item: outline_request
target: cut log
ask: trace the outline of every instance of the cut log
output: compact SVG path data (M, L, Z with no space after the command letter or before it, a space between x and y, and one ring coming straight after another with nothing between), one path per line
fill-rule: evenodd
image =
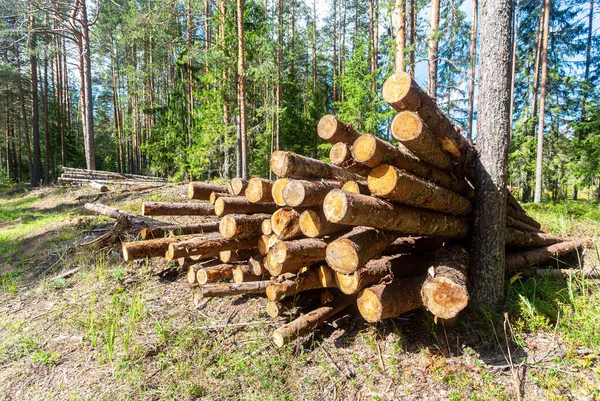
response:
M345 183L344 184L341 189L348 192L359 194L369 195L371 194L368 188L368 185L362 182L353 181L349 181Z
M232 278L234 265L226 264L219 264L221 265L212 266L203 268L196 271L196 280L199 285L204 285L210 283L214 283Z
M527 224L508 215L506 217L506 226L512 228L523 231L538 233L541 232L540 229L534 227Z
M103 215L117 220L123 216L127 216L128 225L130 226L134 225L138 226L147 227L164 226L165 223L155 219L149 218L133 213L122 210L102 204L98 203L86 203L84 206L85 209L95 213Z
M507 216L511 217L537 229L541 229L541 224L534 219L526 213L517 210L513 207L509 205L507 208Z
M303 239L291 241L280 241L268 252L272 255L267 255L268 261L266 267L273 276L277 276L286 273L295 272L299 270L303 267L308 266L316 262L325 260L327 244L325 241L317 239Z
M142 206L142 214L145 216L210 216L214 215L214 206L209 203L188 203L166 202L144 202Z
M227 187L223 185L201 182L190 182L188 188L188 197L191 199L204 200L208 200L212 192L216 192L221 193L227 192Z
M273 200L272 191L273 181L256 177L253 177L249 182L245 192L245 195L248 200L253 203L272 203L274 199Z
M260 254L264 256L268 253L268 252L279 240L275 234L268 236L263 235L259 238L258 243L258 249Z
M328 192L334 189L338 189L342 186L339 183L331 181L317 181L295 180L290 180L283 190L283 197L287 206L294 207L305 207L318 206L322 205L324 199Z
M260 213L273 214L277 209L277 205L274 203L252 203L244 196L234 196L230 197L217 199L214 206L214 211L217 216L224 216L230 214L255 214Z
M185 236L181 236L148 240L133 242L126 242L122 244L122 253L125 261L130 261L140 259L156 257L164 257L166 252L167 252L170 244L196 237L196 235L187 235Z
M276 330L273 334L273 340L276 346L281 347L300 336L306 334L329 318L340 312L350 305L355 300L351 297L338 297L331 302L297 318L293 321L284 325Z
M98 190L101 192L106 192L108 191L108 187L106 185L96 182L93 181L89 183L89 186L94 189Z
M472 209L471 202L465 197L450 190L434 184L414 175L390 165L383 164L374 168L369 175L368 180L369 190L373 195L415 206L450 214L459 215L466 215L470 213Z
M228 193L214 192L212 192L209 197L209 203L212 205L214 205L217 199L221 197L227 197L234 196Z
M397 232L384 231L367 227L357 227L349 233L335 240L328 245L326 251L326 259L329 266L337 272L344 274L350 274L373 258L379 255L392 243L401 235Z
M257 276L265 274L268 272L264 265L263 260L265 259L261 256L255 255L256 256L251 256L248 260L248 265L251 269L252 273Z
M202 287L202 293L203 297L225 297L239 295L264 294L270 281L266 280L264 281L258 281L239 283L215 284L207 284Z
M332 190L325 199L323 209L328 221L340 224L359 226L367 226L384 230L393 230L412 235L421 235L438 236L450 238L458 238L463 237L469 232L469 227L464 219L435 212L423 210L401 205L394 205L384 200L365 195L349 193L341 190Z
M392 135L396 139L416 156L421 160L435 167L445 170L453 170L453 165L450 156L441 146L438 140L428 127L422 120L417 113L410 111L402 111L396 115L392 121L391 128Z
M219 231L224 238L237 238L239 239L249 237L257 237L260 233L263 221L271 217L266 214L256 214L252 215L238 214L230 214L221 218L219 226Z
M332 146L331 150L329 155L331 164L342 168L347 171L363 176L367 176L370 171L370 168L360 163L356 162L352 154L351 147L347 143L339 142Z
M241 265L237 265L233 268L232 275L233 281L236 283L249 282L256 281L260 281L266 278L261 274L255 275L252 270L248 265L244 264L239 264Z
M283 191L285 187L290 180L289 178L280 178L274 182L271 191L273 199L276 205L281 207L286 206L286 203L283 196Z
M511 253L506 255L506 270L511 272L531 266L545 264L564 256L576 252L581 255L583 251L583 244L579 241L567 241L540 248L533 249L516 253Z
M302 234L299 221L302 211L291 208L280 208L271 216L271 222L272 230L279 240L289 240L301 236Z
M505 228L505 245L509 246L528 247L542 247L566 241L564 238L550 234L521 231L510 228Z
M238 263L248 261L249 258L257 254L258 252L256 248L251 249L247 249L231 250L223 251L219 252L219 259L224 263Z
M232 238L228 239L224 238L220 235L214 234L201 237L194 237L176 242L170 243L165 256L168 260L174 260L180 258L194 255L213 254L227 250L248 249L255 248L257 243L258 237L253 237L241 239Z
M338 288L337 283L335 277L335 273L328 265L324 264L319 264L316 268L318 275L319 282L322 288Z
M85 178L69 178L66 176L62 176L58 178L58 182L66 184L87 185L92 181L93 181L99 184L110 185L117 185L130 187L131 186L145 186L152 185L153 188L157 188L170 185L168 183L162 182L138 181L134 180L117 180L107 179L105 180L98 178L89 179Z
M467 306L469 299L469 293L467 287L467 271L469 264L469 254L464 248L456 246L448 248L441 248L436 251L434 264L429 270L425 281L421 289L421 294L423 306L435 316L445 320L453 319Z
M296 276L294 279L272 280L266 290L267 298L272 301L278 301L290 296L295 295L301 292L321 288L323 288L319 279L317 268L310 268L305 272Z
M299 225L302 232L306 237L313 238L322 237L334 233L346 230L348 230L348 227L343 225L332 223L327 220L321 208L316 209L318 210L309 209L301 213L299 220Z
M386 255L402 254L415 253L425 251L434 251L441 247L446 243L446 239L442 237L401 237L397 239L384 250L383 254Z
M317 131L320 138L332 144L335 144L340 142L350 144L352 144L357 137L361 135L358 131L354 130L352 126L344 123L333 115L329 114L321 118L318 124Z
M404 313L412 311L422 306L422 301L420 291L426 276L407 278L393 281L388 283L384 283L369 287L361 291L357 298L357 306L362 317L367 321L373 323L389 318L397 317Z
M247 180L240 178L233 178L229 183L228 188L228 192L235 196L245 196L245 191L248 185L248 180Z
M283 315L293 310L296 304L295 299L291 298L287 298L280 301L273 301L267 300L265 308L266 312L271 318L275 318Z
M141 229L141 238L146 239L163 238L169 236L196 234L215 232L219 230L219 222L217 221L210 222L193 225L168 225L157 227L149 227Z
M88 175L94 175L106 177L110 177L112 179L133 179L143 181L143 180L154 181L167 182L166 178L150 176L142 175L126 174L122 174L114 172L110 172L98 170L92 170L75 168L67 167L62 167L62 171L67 174L72 173Z
M417 112L421 118L436 137L444 150L453 156L463 168L470 159L473 152L473 148L454 125L439 108L436 104L417 84L407 72L396 72L389 77L384 83L382 91L382 95L385 101L397 111L402 111L407 110Z
M266 219L261 223L261 231L263 235L272 235L273 233L272 228L271 219L270 217Z
M527 213L520 203L518 201L514 196L510 188L507 188L507 205L508 205L513 208L517 211L525 214Z
M303 179L328 179L343 182L354 180L359 182L362 178L358 175L347 171L339 167L322 162L318 160L299 155L291 152L280 151L276 151L271 154L270 165L272 172L280 177Z

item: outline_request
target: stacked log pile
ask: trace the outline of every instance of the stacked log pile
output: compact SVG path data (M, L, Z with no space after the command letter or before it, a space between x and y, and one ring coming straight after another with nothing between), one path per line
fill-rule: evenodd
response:
M130 186L147 187L145 188L159 187L167 185L167 180L163 178L140 175L125 174L96 170L92 170L63 167L61 176L57 179L59 183L71 185L87 185L104 193L109 190L108 185Z
M376 322L422 308L445 322L451 322L469 303L468 285L470 216L476 195L471 181L475 151L452 123L406 73L396 73L387 80L383 89L384 98L397 112L390 129L398 146L374 135L361 133L332 115L323 116L318 125L318 135L332 145L329 163L285 151L276 151L271 155L270 166L277 179L273 181L255 177L249 180L235 178L226 186L197 182L189 184L189 198L204 202L184 203L144 203L143 215L163 215L218 216L209 222L193 226L149 227L142 231L143 241L123 243L123 254L126 260L160 256L176 262L188 269L187 279L190 285L205 297L218 297L257 293L266 297L266 310L269 315L294 314L300 306L311 309L273 332L274 344L281 346L308 332L336 314L355 304L365 321ZM523 270L581 250L582 242L543 233L539 223L529 216L509 191L507 202L507 224L504 233L507 250L507 271Z

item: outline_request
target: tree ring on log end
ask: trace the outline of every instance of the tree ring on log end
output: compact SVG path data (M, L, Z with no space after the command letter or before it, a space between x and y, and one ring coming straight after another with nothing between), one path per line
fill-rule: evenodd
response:
M417 138L421 134L423 127L423 123L420 117L416 113L409 111L404 111L397 114L392 120L391 131L394 137L400 141L408 141Z
M326 217L328 221L335 223L340 221L346 214L348 207L348 201L344 191L340 190L331 190L327 195L324 200L323 205L323 210Z
M381 196L390 194L396 187L398 179L397 169L387 164L382 164L371 170L368 179L369 190L375 195L379 195Z
M383 312L383 306L377 294L376 294L368 288L359 293L357 300L357 305L360 313L367 322L373 323L381 320Z

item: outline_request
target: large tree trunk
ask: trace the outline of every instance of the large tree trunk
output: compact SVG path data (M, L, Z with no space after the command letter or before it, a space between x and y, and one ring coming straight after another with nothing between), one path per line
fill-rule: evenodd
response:
M287 206L294 207L309 207L322 205L324 199L328 192L333 189L338 189L342 186L338 182L332 181L317 181L295 180L291 180L285 187L283 191L283 197Z
M280 148L281 121L282 107L282 92L283 80L282 76L283 60L283 0L278 0L278 26L277 33L278 31L277 44L277 77L275 113L276 113L275 142L275 150L279 150Z
M473 124L474 102L475 81L476 77L475 70L476 72L477 42L478 9L478 0L472 0L472 19L470 41L470 66L468 98L467 127L467 138L469 142L473 142Z
M169 260L175 260L179 258L198 255L217 254L222 251L228 250L249 249L256 247L258 237L239 239L234 238L226 239L219 235L209 234L205 236L198 236L170 244L165 256Z
M224 238L239 238L237 239L253 236L255 237L261 230L262 223L271 216L267 214L239 215L231 214L233 215L227 215L221 218L219 225L219 231Z
M240 154L241 158L241 176L246 179L249 177L248 162L247 128L246 94L245 60L244 47L244 8L245 0L237 0L237 24L238 46L238 65L237 63L238 94L240 126L239 133L240 137L239 141L241 148Z
M25 106L25 102L24 95L21 72L20 56L19 51L19 47L15 45L15 55L17 67L17 83L19 100L19 104L21 113L22 125L23 132L25 139L25 144L27 153L28 161L28 167L30 179L30 183L34 182L32 177L33 173L32 156L30 141L30 137L28 125L28 118Z
M588 30L586 50L585 72L584 75L584 89L582 94L581 109L581 116L580 121L585 121L586 115L586 107L587 99L591 89L591 86L589 80L591 57L593 26L594 0L590 0L588 22Z
M32 4L29 5L30 10L29 21L28 20L30 33L28 43L30 65L32 108L32 126L33 148L33 165L31 177L31 186L39 186L42 176L40 140L39 131L39 106L38 83L37 67L36 34L34 33L35 27L35 17L32 11Z
M95 161L94 126L93 101L92 83L91 60L90 38L89 33L89 26L86 0L78 0L80 5L80 13L82 52L81 59L83 63L81 67L82 71L82 77L83 81L81 83L84 88L85 93L84 102L84 109L81 113L85 113L85 120L86 128L84 131L84 146L86 163L87 169L96 170Z
M545 106L548 56L549 27L550 11L550 0L543 0L544 25L543 32L542 52L541 59L542 64L540 88L539 115L537 139L536 173L534 200L535 203L540 203L542 198L543 164L543 148L544 128Z
M513 11L514 19L513 29L512 46L511 79L510 102L510 122L509 143L512 138L513 134L513 122L514 100L515 81L516 73L517 50L518 38L519 10L519 0L517 0L516 5Z
M431 4L430 19L430 27L428 51L428 93L431 98L435 100L437 96L437 90L438 44L439 40L438 35L440 12L440 0L432 0Z
M473 242L472 246L470 275L472 299L477 305L495 307L503 297L504 285L504 232L506 209L506 185L509 124L511 11L510 0L483 0L481 11L481 49L479 65L478 126L478 149L479 157L476 167L475 189L478 196L474 209Z
M406 7L405 0L396 0L394 9L396 16L396 28L395 43L396 47L395 66L395 70L398 72L405 72L405 56L404 49L406 46L406 32L405 25L406 27L405 16L405 9Z
M145 240L150 239L163 238L167 236L194 234L199 234L211 232L215 232L219 230L219 222L215 221L213 222L202 223L194 225L167 225L155 227L151 227L143 228L140 233L141 238Z
M50 134L49 111L49 100L48 77L48 58L45 54L44 63L43 102L42 102L44 118L44 131L45 147L44 170L44 184L50 184L50 169L51 151Z

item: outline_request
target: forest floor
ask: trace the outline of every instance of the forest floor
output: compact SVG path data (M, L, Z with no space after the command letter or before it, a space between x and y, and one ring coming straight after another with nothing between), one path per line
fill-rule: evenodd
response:
M76 247L100 233L91 229L111 227L112 220L87 213L75 197L90 190L49 187L38 189L12 188L0 193L0 400L448 400L600 400L600 282L588 280L562 280L510 278L507 284L508 298L502 311L465 311L455 329L435 325L430 316L421 311L373 325L367 324L353 310L297 342L277 350L271 343L271 332L286 319L272 320L264 314L264 299L255 296L213 299L195 308L191 291L183 277L160 278L151 272L165 267L161 259L139 264L125 264L118 248L93 252L82 251ZM584 256L587 269L599 265L600 205L585 201L525 206L552 233L567 235L591 235L597 245ZM142 200L181 200L180 189L171 188L147 194L103 199L110 204L139 213ZM77 267L81 268L71 277L52 280L57 274Z

